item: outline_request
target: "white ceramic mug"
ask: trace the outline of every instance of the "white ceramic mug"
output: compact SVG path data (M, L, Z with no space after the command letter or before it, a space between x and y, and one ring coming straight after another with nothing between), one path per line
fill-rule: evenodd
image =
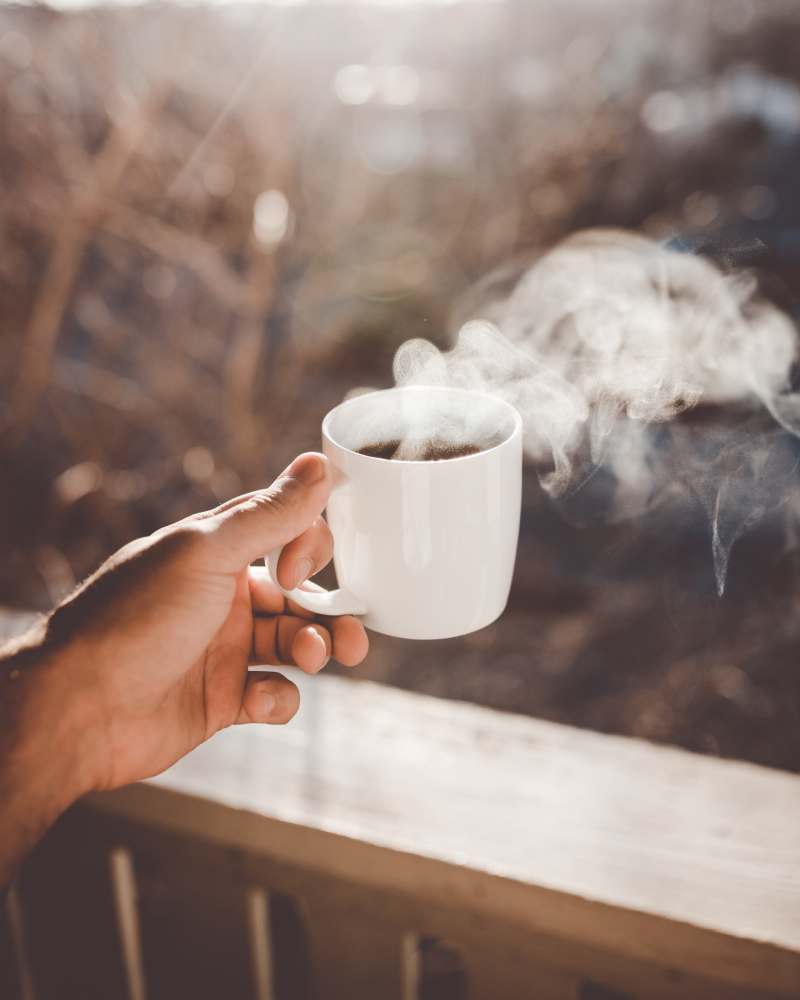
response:
M334 486L327 507L327 519L334 538L334 563L340 589L332 591L281 590L295 602L316 614L359 614L367 627L388 635L413 639L447 638L472 632L493 622L505 608L511 583L517 546L521 505L522 427L519 413L506 401L471 390L410 386L366 394L344 402L326 415L322 427L323 449L333 469ZM492 446L472 455L431 461L400 461L361 455L357 449L404 435L420 422L421 416L450 435L452 431L478 444L490 431ZM278 549L265 558L273 580L277 582Z

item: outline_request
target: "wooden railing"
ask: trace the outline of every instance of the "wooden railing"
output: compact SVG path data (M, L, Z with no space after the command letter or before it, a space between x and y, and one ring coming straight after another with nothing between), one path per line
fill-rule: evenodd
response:
M337 678L299 676L304 708L286 728L241 727L221 734L157 780L90 799L68 813L30 858L7 904L0 946L0 996L24 1000L190 1000L253 998L257 1000L456 1000L619 1000L633 998L717 1000L800 996L800 780L794 776Z

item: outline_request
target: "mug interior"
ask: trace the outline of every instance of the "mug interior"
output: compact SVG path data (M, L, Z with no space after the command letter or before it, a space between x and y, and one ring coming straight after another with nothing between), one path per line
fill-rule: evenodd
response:
M391 442L403 442L408 455L413 456L416 443L436 441L455 447L472 446L483 452L499 446L510 438L521 424L518 412L506 401L477 391L442 387L424 387L414 386L379 391L352 398L330 412L323 423L323 433L337 445L353 452ZM383 461L387 459L370 456L363 456L374 461ZM460 458L446 459L458 461L474 456L467 455Z

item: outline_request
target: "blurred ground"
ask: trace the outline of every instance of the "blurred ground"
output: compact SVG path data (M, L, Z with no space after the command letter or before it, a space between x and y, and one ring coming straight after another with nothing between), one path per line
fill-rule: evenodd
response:
M800 10L791 2L519 2L424 7L308 6L138 7L60 13L41 7L0 7L0 603L46 608L119 544L170 520L267 481L298 451L318 445L320 417L355 385L389 385L394 349L412 335L447 343L461 320L479 312L482 277L499 266L509 275L565 234L585 226L620 225L712 253L723 264L758 265L783 307L794 311L800 280L800 62ZM780 519L763 525L734 548L727 594L715 595L708 526L700 509L666 510L614 527L552 506L529 468L518 567L508 613L495 626L462 640L417 645L376 637L363 676L440 695L800 771L799 552Z

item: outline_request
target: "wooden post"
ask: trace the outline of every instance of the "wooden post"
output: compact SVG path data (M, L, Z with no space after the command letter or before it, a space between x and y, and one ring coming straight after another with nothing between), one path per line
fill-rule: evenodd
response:
M16 888L12 886L0 901L0 996L9 1000L34 1000L33 988L29 970L21 908Z
M110 876L108 846L100 832L102 825L88 823L82 814L72 812L63 817L48 837L40 844L24 867L19 882L25 933L25 944L36 1000L129 1000L127 979L119 936Z
M374 997L383 1000L405 1000L405 983L406 975L403 927L386 918L385 911L376 919L381 904L375 894L353 891L327 891L323 881L323 891L306 898L315 981L319 1000L350 1000L357 997Z
M132 842L137 874L139 915L147 1000L175 1000L180 997L202 1000L251 1000L255 991L251 951L247 891L239 873L235 852L194 840L137 835Z

